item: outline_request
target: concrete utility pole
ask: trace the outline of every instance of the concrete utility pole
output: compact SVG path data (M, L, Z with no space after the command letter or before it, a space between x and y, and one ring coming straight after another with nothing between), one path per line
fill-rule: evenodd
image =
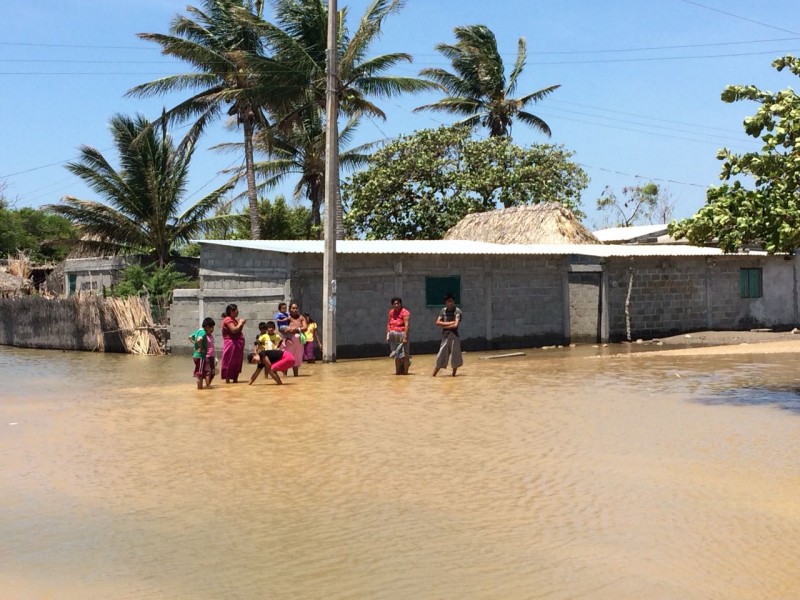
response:
M327 127L326 132L325 208L324 248L323 271L323 358L323 362L336 362L336 290L337 286L335 266L336 260L336 244L337 202L339 186L338 127L338 15L337 0L328 0L327 65L327 83L326 106Z

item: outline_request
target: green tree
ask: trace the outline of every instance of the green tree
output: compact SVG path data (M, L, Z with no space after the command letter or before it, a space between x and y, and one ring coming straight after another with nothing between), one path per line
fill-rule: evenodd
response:
M48 213L47 211L25 207L20 209L13 208L4 193L6 186L4 182L0 186L0 257L15 255L19 252L23 252L34 262L59 262L65 258L77 239L77 231L69 219Z
M51 261L56 262L62 260L69 252L71 245L76 240L76 231L69 220L32 208L13 209L0 207L0 257L11 256L23 251L33 262Z
M143 116L131 117L116 114L110 121L114 144L119 155L120 168L116 170L100 151L88 146L82 146L79 161L67 164L67 169L82 179L91 189L104 198L107 204L66 195L61 204L47 206L48 210L70 220L77 225L82 237L79 244L94 251L116 254L143 253L151 254L158 265L163 266L169 262L171 251L175 245L187 242L201 230L204 220L220 203L233 184L227 183L181 212L188 176L189 164L204 123L197 122L176 147L164 126L156 127Z
M284 67L278 67L267 57L263 56L263 41L258 31L263 3L249 0L204 0L202 9L190 5L185 9L190 16L177 15L171 24L170 35L143 32L137 37L161 45L162 54L176 58L189 64L194 68L194 72L169 76L137 86L128 91L128 96L147 97L191 89L194 94L166 112L163 118L168 121L183 121L195 118L207 119L219 116L225 108L228 115L233 116L242 127L244 139L245 171L248 200L254 215L257 211L257 198L253 152L253 137L257 127L266 123L262 110L269 97L266 93L275 96L284 89L274 80ZM260 237L258 220L254 218L251 224L251 237L256 240ZM261 69L256 73L250 66L255 57L261 57ZM272 69L265 69L265 62Z
M723 163L720 177L725 183L708 189L706 204L692 217L670 225L670 234L677 238L685 237L693 244L715 243L726 252L734 252L747 245L758 244L770 253L793 252L800 244L800 96L790 88L775 93L761 90L752 85L728 86L722 93L722 101L729 103L747 99L761 105L756 114L744 120L744 127L747 134L764 142L760 151L737 155L726 149L719 150L718 157ZM787 55L771 63L779 71L787 69L800 78L800 59Z
M458 123L474 128L478 124L488 128L492 137L510 135L512 123L515 119L549 136L552 131L542 119L526 110L528 105L541 101L561 85L553 85L517 98L513 98L526 61L526 42L524 38L519 38L516 61L510 74L506 80L504 64L498 49L494 33L483 24L455 27L456 44L440 44L435 47L451 62L454 73L440 68L426 68L419 73L443 88L448 95L435 103L418 107L415 111L428 110L447 112L467 117Z
M668 191L660 189L655 183L649 182L642 186L627 186L622 188L622 197L620 198L607 186L597 201L598 211L613 215L605 219L608 225L618 227L628 227L641 224L662 224L670 221L674 212L674 206Z
M321 233L321 212L325 191L325 159L326 139L320 112L315 110L306 112L310 118L300 122L296 122L273 135L269 141L263 140L256 145L268 156L267 160L256 162L256 172L264 178L263 189L269 189L289 178L296 177L294 192L295 199L305 198L310 204L312 225ZM350 149L340 148L348 143L354 132L356 120L352 119L339 133L340 150L339 157L340 168L350 171L367 163L368 156L366 152L375 144L366 144Z
M159 322L166 313L166 309L174 289L196 286L195 282L190 278L182 273L176 271L173 264L162 266L154 266L144 267L140 265L131 265L124 270L120 281L112 290L113 296L120 297L138 296L146 293L149 297L151 311L155 320Z
M259 201L259 208L258 217L262 227L261 234L263 239L299 240L304 239L317 239L316 231L308 208L300 206L290 208L284 196L279 195L272 202L266 198ZM249 207L247 207L242 215L244 218L239 222L238 237L246 232L243 226L249 219Z
M443 127L435 130L424 130L395 140L371 156L367 169L355 174L342 188L348 210L345 220L349 235L371 239L439 239L466 214L519 205L553 201L560 202L578 214L581 192L588 184L588 177L580 167L570 161L572 153L559 146L537 144L526 148L516 146L506 136L479 140L470 139L468 127Z

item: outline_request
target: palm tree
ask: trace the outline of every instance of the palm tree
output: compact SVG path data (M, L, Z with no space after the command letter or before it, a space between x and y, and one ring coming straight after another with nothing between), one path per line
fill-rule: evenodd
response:
M323 0L274 0L276 24L264 23L262 29L267 44L272 50L275 63L284 73L283 87L294 89L294 95L281 105L273 103L273 110L284 121L291 121L294 117L305 118L303 114L311 104L324 111L326 96L326 58L328 6ZM378 38L384 20L402 7L402 0L373 0L362 17L357 28L351 35L347 28L347 8L340 10L339 46L338 53L340 110L346 117L361 114L385 119L386 115L379 107L369 101L368 97L390 97L406 93L414 93L440 87L433 83L420 78L383 75L386 71L400 63L414 61L409 53L390 53L368 58L369 47ZM268 65L262 72L267 71L274 65Z
M253 137L257 127L266 123L262 109L265 103L264 90L271 90L277 94L282 88L272 85L273 80L265 81L264 73L255 74L249 67L252 57L262 55L263 49L262 40L257 30L264 0L203 0L203 10L189 5L186 10L190 16L177 15L170 26L170 35L143 32L137 37L160 44L163 54L179 59L193 66L194 72L169 76L137 86L128 91L128 96L145 97L190 89L196 91L193 95L165 113L164 118L169 121L182 121L199 117L218 117L226 106L228 115L233 116L242 127L244 136L245 168L249 204L251 208L251 235L255 240L260 238L255 177L253 167ZM270 58L262 57L262 62L270 62Z
M266 177L265 186L270 187L293 175L298 176L294 191L295 198L305 197L310 202L312 222L317 229L321 224L321 206L324 201L325 183L325 139L324 124L321 120L319 111L307 111L308 118L301 122L295 122L290 128L275 134L270 143L261 143L261 149L268 155L268 160L255 164L256 172ZM346 150L340 149L339 160L341 168L350 170L366 165L368 158L367 152L373 147L374 143L368 143ZM351 139L357 123L357 119L351 119L339 133L339 146L346 145Z
M187 242L199 232L204 220L222 201L223 197L234 185L229 182L180 212L188 178L189 165L198 139L207 120L200 118L176 147L163 122L156 126L140 114L133 118L123 115L115 115L110 122L115 147L119 155L120 168L116 170L100 151L88 146L82 146L79 160L68 164L67 169L79 177L93 190L105 199L106 203L66 196L61 204L45 207L50 211L68 218L76 224L84 237L79 244L94 250L111 254L151 253L160 267L169 262L170 252L174 245Z
M472 127L481 124L489 129L491 137L508 136L514 118L549 136L551 131L548 125L540 118L524 110L529 104L539 102L561 85L551 86L515 99L511 97L515 93L520 75L524 69L526 58L526 43L524 38L519 38L517 56L513 70L506 81L503 60L498 51L495 34L485 25L457 26L454 31L457 41L454 45L440 44L435 47L452 63L454 73L438 68L425 68L419 74L440 85L449 95L435 103L418 107L415 111L427 110L442 111L465 116L459 123Z
M295 92L270 106L275 125L264 139L264 147L271 156L271 165L262 164L261 172L272 177L297 171L302 174L296 196L302 190L311 202L315 225L320 222L320 206L324 199L324 148L326 84L326 58L328 6L323 0L274 0L276 24L263 23L262 32L276 64L284 65L282 88ZM340 10L339 67L339 105L342 115L350 120L340 137L349 136L361 116L385 119L387 115L369 99L375 97L383 98L437 88L437 84L420 78L385 75L386 71L400 63L414 60L408 53L394 53L368 57L369 46L376 40L386 17L402 8L402 0L372 0L352 36L346 27L347 9ZM359 164L358 154L365 146L339 157L343 166ZM272 65L268 64L261 71L269 74Z
M303 121L294 121L289 125L256 136L255 147L266 155L266 160L255 163L255 172L263 179L257 189L264 191L271 189L293 176L297 177L294 192L294 199L304 198L309 201L312 225L318 229L321 224L321 208L324 201L325 181L325 153L326 145L324 126L321 112L315 108L307 110ZM339 159L341 168L351 170L367 164L370 151L376 143L367 143L345 150L340 148ZM339 133L340 147L345 145L352 139L358 120L352 117ZM219 144L214 149L223 150L237 150L242 144ZM231 169L240 173L241 169Z

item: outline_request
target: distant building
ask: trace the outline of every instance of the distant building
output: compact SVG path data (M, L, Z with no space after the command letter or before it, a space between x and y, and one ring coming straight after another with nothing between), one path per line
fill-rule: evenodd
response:
M117 256L112 257L69 258L65 261L63 270L64 286L64 294L70 296L79 293L91 293L102 295L104 290L109 290L121 280L123 271L131 265L139 263L139 256Z
M619 227L607 228L594 231L593 234L600 242L612 244L652 244L661 243L674 244L678 243L687 244L685 240L678 241L668 235L668 226L665 224L655 224L653 225L645 225L625 227Z

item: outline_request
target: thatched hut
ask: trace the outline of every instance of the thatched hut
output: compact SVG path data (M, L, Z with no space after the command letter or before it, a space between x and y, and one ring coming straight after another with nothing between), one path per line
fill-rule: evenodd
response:
M597 244L601 243L575 216L571 211L559 203L550 202L541 204L521 206L486 212L469 214L445 233L444 240L466 240L506 244Z

